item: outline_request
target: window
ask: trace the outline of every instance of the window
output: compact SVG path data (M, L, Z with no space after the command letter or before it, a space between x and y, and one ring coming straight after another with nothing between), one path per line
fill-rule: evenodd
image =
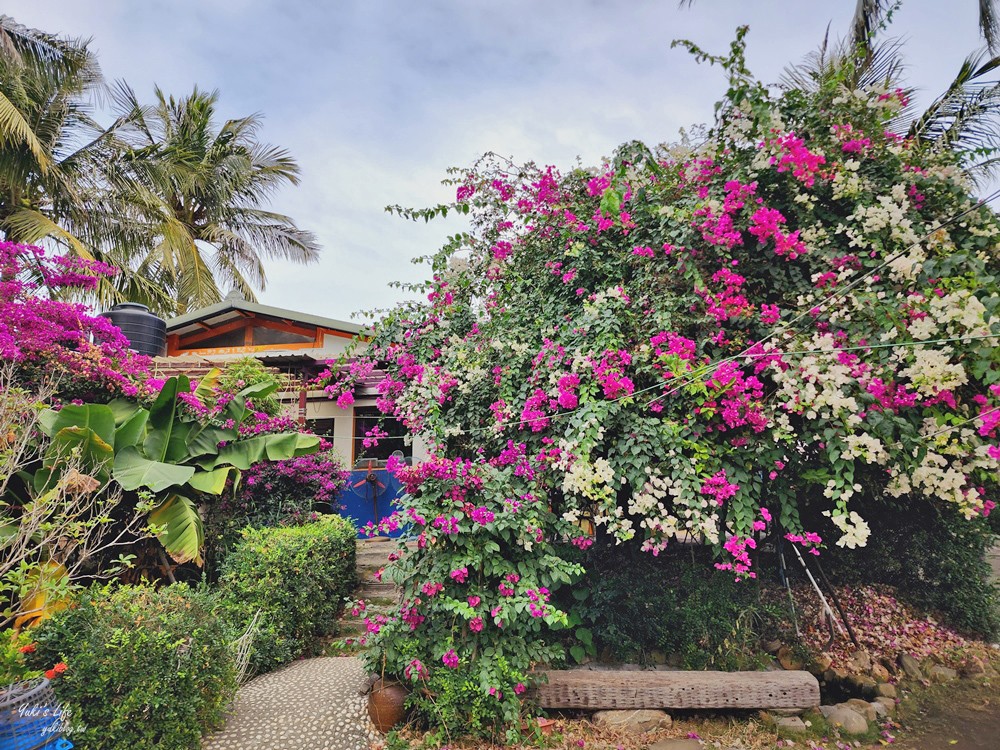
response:
M184 349L208 349L221 348L240 347L244 346L244 329L238 328L233 330L200 340L194 343L189 343L182 340L181 347Z
M315 335L275 329L262 326L256 326L253 330L253 343L255 346L305 343L313 343L315 340Z
M410 453L410 446L406 445L404 439L407 433L402 423L395 419L382 415L375 406L363 406L354 408L354 463L371 460L384 461L395 451L402 451L405 456ZM367 432L376 427L389 435L378 439L378 446L365 448L364 441Z

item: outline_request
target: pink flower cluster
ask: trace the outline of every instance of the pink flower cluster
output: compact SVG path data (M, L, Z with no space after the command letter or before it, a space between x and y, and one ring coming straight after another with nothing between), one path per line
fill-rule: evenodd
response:
M734 496L740 490L740 486L734 483L729 483L725 469L723 469L704 481L700 489L701 494L712 497L718 506L722 506L726 501Z
M756 237L763 244L772 239L775 243L775 253L790 260L794 260L807 252L806 246L799 238L799 229L787 234L783 230L786 220L783 214L775 209L761 207L756 210L751 218L751 225L748 232Z
M606 350L601 359L594 368L594 375L602 387L605 398L610 399L616 399L629 396L634 392L635 388L633 381L628 377L624 375L625 370L631 363L631 355L625 350L612 351Z
M777 172L783 172L790 171L797 180L808 187L812 187L817 176L823 177L821 169L826 162L824 155L811 152L805 145L805 141L793 132L789 132L772 139L764 144L776 149L777 155L771 157L771 165L777 165Z

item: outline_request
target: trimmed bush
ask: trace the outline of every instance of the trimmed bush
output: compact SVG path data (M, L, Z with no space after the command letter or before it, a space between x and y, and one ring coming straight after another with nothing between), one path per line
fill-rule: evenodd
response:
M270 671L311 650L319 637L330 634L344 598L351 590L355 581L355 547L356 531L350 522L338 516L321 516L317 521L300 526L244 529L242 538L226 557L219 581L220 591L228 619L236 629L245 629L257 611L262 612L249 666L250 675Z
M229 646L229 634L215 612L216 600L206 589L177 584L157 590L147 586L96 587L84 593L78 605L54 615L37 629L37 650L28 656L32 665L42 669L62 660L67 670L53 681L58 698L70 711L75 746L108 750L138 750L166 748L173 750L198 750L202 733L222 725L225 709L235 690L235 668Z
M773 626L780 614L762 600L760 583L752 579L737 583L731 573L714 569L710 563L711 548L692 549L677 547L655 557L640 550L640 544L628 543L620 545L596 544L586 555L587 574L571 588L576 603L571 610L585 628L592 632L595 649L604 659L649 662L657 651L678 659L687 669L754 670L767 663L757 647L761 632Z

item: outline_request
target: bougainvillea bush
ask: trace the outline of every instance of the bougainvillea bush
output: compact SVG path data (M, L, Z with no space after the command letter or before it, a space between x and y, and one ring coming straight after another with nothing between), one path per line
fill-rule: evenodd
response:
M720 58L731 83L714 125L702 138L653 149L631 143L591 170L516 165L490 155L459 177L455 204L407 214L413 218L459 210L473 225L434 256L426 303L403 306L382 320L366 357L385 371L378 404L433 446L430 461L397 471L409 493L393 523L409 523L420 547L385 574L405 582L407 598L396 618L370 619L369 666L418 682L442 673L460 675L497 700L497 716L513 720L529 666L556 657L552 632L568 620L550 601L552 590L581 572L565 551L603 540L638 540L654 556L684 534L717 548L716 566L739 578L754 576L752 561L761 533L779 533L808 557L828 547L857 548L880 531L864 517L865 506L892 501L906 514L907 498L927 497L959 518L985 517L994 505L1000 456L1000 362L997 347L1000 220L972 194L959 152L896 130L909 95L890 81L851 89L837 73L818 80L815 87L771 91L750 77L742 63L742 31L730 57Z
M19 382L30 387L42 381L56 381L59 395L65 398L81 398L104 403L118 396L139 397L148 375L149 358L130 352L128 341L109 319L91 314L87 305L65 301L66 294L85 294L95 289L102 279L114 275L116 270L102 263L73 256L51 256L39 247L0 241L0 355L5 363L14 363Z

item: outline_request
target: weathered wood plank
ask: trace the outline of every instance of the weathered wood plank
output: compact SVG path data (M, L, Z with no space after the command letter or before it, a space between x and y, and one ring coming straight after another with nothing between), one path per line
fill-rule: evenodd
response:
M617 709L691 709L708 708L754 709L807 708L819 705L820 697L818 680L806 671L737 672L689 671L620 671L550 670L540 673L545 676L536 689L540 707L547 708Z

